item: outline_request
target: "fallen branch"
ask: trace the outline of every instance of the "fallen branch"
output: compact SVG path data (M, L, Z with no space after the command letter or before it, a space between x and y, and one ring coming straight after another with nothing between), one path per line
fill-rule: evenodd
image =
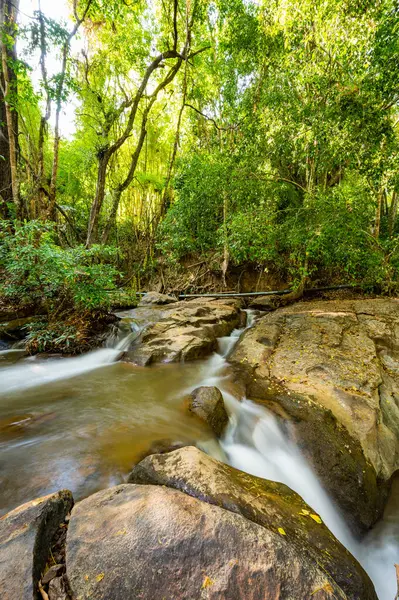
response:
M43 588L43 587L40 580L38 583L38 587L43 600L49 600L49 596L48 595Z

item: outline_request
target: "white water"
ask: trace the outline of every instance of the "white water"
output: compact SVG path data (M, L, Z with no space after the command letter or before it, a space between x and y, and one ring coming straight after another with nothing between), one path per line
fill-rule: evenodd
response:
M322 487L316 476L297 448L284 435L275 417L264 408L245 399L240 401L229 392L227 385L229 379L226 358L243 330L235 330L231 336L219 339L218 352L202 364L195 387L202 385L215 385L222 391L231 422L221 446L212 440L202 443L202 448L220 460L226 460L235 467L257 476L284 483L301 495L322 519L339 540L354 554L368 572L373 581L380 600L393 600L396 592L395 562L399 562L399 544L392 531L399 529L396 513L390 521L382 521L360 545L352 537L338 511ZM63 379L71 378L110 364L116 360L132 341L137 332L132 332L113 348L105 348L77 358L42 361L29 359L11 367L1 368L0 393L26 389ZM248 310L248 326L253 325L254 315Z
M224 386L229 377L222 374L227 364L226 359L243 330L235 330L230 338L220 338L218 352L208 361L206 375L199 385L215 385L222 391L226 406L230 414L230 424L221 445L230 464L239 469L259 477L283 483L295 491L310 505L339 540L357 559L368 573L374 584L379 600L393 600L397 590L396 576L394 564L399 562L399 536L394 534L395 525L399 529L397 515L391 516L391 522L383 520L360 544L354 539L338 510L323 488L317 477L299 450L283 433L275 416L260 405L255 404L244 398L239 401ZM247 327L253 326L254 316L249 310ZM214 456L213 448L209 448L210 453Z
M113 348L102 348L78 357L43 360L39 361L33 356L28 359L13 366L2 368L0 372L0 392L4 394L15 391L20 391L48 383L77 376L112 363L118 359L122 352L126 350L131 342L133 337L137 336L137 332L131 332Z

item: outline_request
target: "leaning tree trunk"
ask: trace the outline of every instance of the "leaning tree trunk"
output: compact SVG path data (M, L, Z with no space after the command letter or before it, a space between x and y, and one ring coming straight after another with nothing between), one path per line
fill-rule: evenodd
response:
M171 83L179 70L187 51L187 46L182 56L179 56L178 60L165 77L158 85L151 95L150 100L143 113L140 131L140 136L135 150L132 156L128 173L124 181L118 186L116 195L114 195L114 200L111 213L104 230L101 242L104 244L107 242L110 231L114 225L122 193L130 186L134 178L137 165L147 132L146 128L148 117L160 91L164 89L170 83Z

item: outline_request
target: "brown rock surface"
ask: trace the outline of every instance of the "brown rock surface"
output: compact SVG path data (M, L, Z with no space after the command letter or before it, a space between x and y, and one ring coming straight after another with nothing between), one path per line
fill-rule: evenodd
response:
M190 395L188 401L188 407L189 411L197 415L202 420L208 423L216 435L220 438L228 422L228 416L226 411L222 394L218 388L213 386L202 386L193 390Z
M316 564L333 579L349 598L363 598L374 597L369 579L362 568L346 549L337 541L318 516L302 499L299 495L283 484L262 479L230 467L210 457L194 447L186 447L168 454L149 456L135 467L129 477L129 483L153 484L171 487L202 500L238 514L272 532L283 530L285 538L300 554Z
M295 547L288 534L265 528L235 513L199 500L176 490L157 486L127 484L100 492L77 504L73 512L67 538L67 575L74 595L81 600L224 600L307 599L315 597L319 600L336 599L376 600L371 584L365 580L357 592L348 594L306 553Z
M19 507L0 518L0 600L30 600L39 598L37 585L48 559L50 544L54 534L59 526L73 506L72 494L65 490L29 502Z
M254 327L246 332L229 358L240 370L247 382L247 394L250 398L279 406L297 425L292 429L294 435L327 487L347 514L353 513L362 528L370 527L380 514L386 490L383 485L378 489L378 482L387 482L399 465L399 299L363 299L354 300L302 302L276 311L261 318Z
M124 356L124 360L143 366L156 362L174 362L198 359L212 352L216 347L218 337L229 335L239 322L239 302L226 300L195 300L179 302L150 310L144 307L130 311L130 319L143 323L143 318L145 326L142 334ZM122 313L125 319L127 313Z
M152 304L163 305L173 303L175 303L178 299L174 296L163 294L153 291L151 291L144 295L141 299L139 306L147 305Z

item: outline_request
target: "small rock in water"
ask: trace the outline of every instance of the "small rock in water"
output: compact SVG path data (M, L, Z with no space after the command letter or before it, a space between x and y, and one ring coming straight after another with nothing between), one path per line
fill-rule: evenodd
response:
M217 436L220 437L228 422L228 416L225 407L223 397L219 389L213 386L202 386L197 388L190 394L189 401L189 411L197 415L199 418L208 423Z

